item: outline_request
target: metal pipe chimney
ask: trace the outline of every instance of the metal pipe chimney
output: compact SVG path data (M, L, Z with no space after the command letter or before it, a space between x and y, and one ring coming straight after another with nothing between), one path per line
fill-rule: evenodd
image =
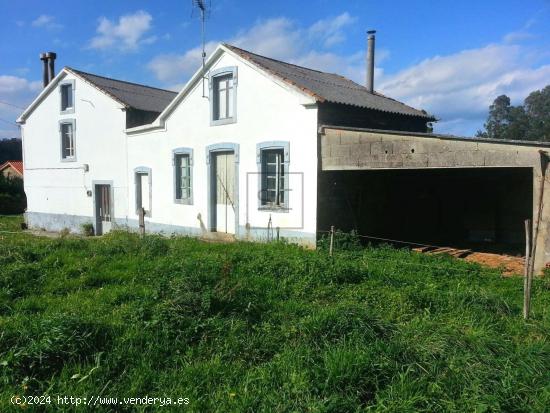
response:
M368 30L367 33L367 42L366 73L366 88L370 93L374 93L374 63L375 41L375 36L376 30Z
M48 58L48 66L49 64L48 70L49 82L51 82L55 76L55 68L54 64L56 57L56 53L52 52L51 52L46 53L46 54Z
M46 53L41 53L40 55L40 59L43 63L43 85L44 89L48 84L49 82L48 67L48 58Z
M43 86L45 87L52 81L55 76L55 64L54 64L56 57L56 53L52 52L40 53L40 59L43 63Z

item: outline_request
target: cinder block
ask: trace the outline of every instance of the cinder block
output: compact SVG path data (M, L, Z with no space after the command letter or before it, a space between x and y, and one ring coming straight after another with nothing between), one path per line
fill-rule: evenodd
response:
M417 168L426 167L428 166L428 155L426 154L408 153L410 154L403 155L403 167Z
M456 166L455 155L453 152L447 152L443 153L428 153L428 167L452 167Z
M484 166L517 166L517 151L484 151Z
M340 142L342 145L357 144L360 142L360 137L359 133L355 132L350 132L346 133L342 133L340 137Z
M333 157L349 157L350 153L350 146L348 145L330 145L330 156Z
M372 155L383 154L392 154L393 152L393 143L391 142L372 142L371 145L371 153Z
M371 144L369 143L359 143L361 144L356 144L351 147L351 155L354 157L362 157L367 156L371 154Z
M484 154L480 151L456 151L455 154L455 166L459 167L460 166L483 166L485 161Z

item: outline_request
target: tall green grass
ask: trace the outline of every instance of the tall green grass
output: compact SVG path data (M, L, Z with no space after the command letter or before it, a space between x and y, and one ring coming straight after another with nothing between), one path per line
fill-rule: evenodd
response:
M194 239L148 236L142 239L128 233L114 233L101 238L81 239L76 238L50 239L0 232L0 411L22 411L8 402L13 394L131 397L156 396L189 397L190 405L172 411L217 412L340 412L376 411L414 412L482 411L550 411L550 284L545 279L534 282L532 319L525 323L521 317L522 279L500 277L499 272L447 257L427 256L385 247L338 251L331 259L324 250L310 251L286 244L209 244ZM74 411L75 407L52 405L39 411ZM153 411L157 409L117 406L117 411ZM1 217L0 224L15 230L18 224ZM113 411L112 407L98 407L96 411Z

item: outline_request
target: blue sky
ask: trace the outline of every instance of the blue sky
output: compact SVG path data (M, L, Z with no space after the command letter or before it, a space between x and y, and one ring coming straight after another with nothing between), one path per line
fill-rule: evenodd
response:
M498 1L340 1L319 0L305 1L273 1L211 0L212 9L207 24L208 51L212 50L219 41L226 41L258 53L314 68L340 73L362 83L364 78L365 29L377 28L377 45L375 89L434 114L442 120L436 124L436 132L472 135L483 123L489 105L498 94L507 93L515 104L521 103L530 91L550 85L550 0ZM24 107L40 92L41 66L38 56L42 51L54 51L58 53L57 70L65 65L107 76L173 89L181 87L200 63L199 43L200 37L198 16L192 13L192 0L166 1L72 1L60 0L15 2L3 0L0 5L3 24L0 28L1 48L0 73L0 138L18 135L17 127L7 122L15 120L21 110L11 105Z

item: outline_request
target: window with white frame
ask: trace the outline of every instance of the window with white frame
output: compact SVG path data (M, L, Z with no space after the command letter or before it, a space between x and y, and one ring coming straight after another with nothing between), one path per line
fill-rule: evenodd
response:
M60 87L61 105L61 113L70 113L74 112L74 81L68 81L61 83Z
M192 149L184 148L178 148L173 151L174 181L174 199L176 203L192 204Z
M261 152L261 206L268 207L283 208L287 204L286 181L288 178L284 160L284 148L275 148L273 149L263 149Z
M61 159L67 161L76 160L75 141L75 124L74 120L60 122L61 148Z
M235 66L230 68L223 68L212 71L210 75L211 100L211 122L213 125L230 123L236 122L236 101L237 71Z

